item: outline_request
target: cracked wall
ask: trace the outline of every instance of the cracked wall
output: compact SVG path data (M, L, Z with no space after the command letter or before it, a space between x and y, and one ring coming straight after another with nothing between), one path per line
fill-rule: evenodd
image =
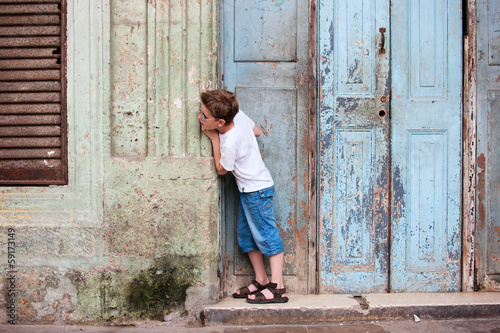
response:
M204 305L215 301L218 296L217 262L218 246L218 186L208 139L201 134L198 120L200 91L216 86L216 6L214 1L189 0L174 2L156 0L68 1L68 136L70 181L66 187L0 187L0 249L1 257L0 306L6 306L14 298L18 324L47 323L124 322L137 319L161 319L172 311L196 319ZM8 229L15 230L15 297L8 296ZM0 322L7 323L9 319L7 312L0 312Z

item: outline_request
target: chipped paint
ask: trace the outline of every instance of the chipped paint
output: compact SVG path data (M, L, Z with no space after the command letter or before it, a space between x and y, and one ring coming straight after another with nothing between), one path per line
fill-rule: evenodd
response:
M2 188L0 198L0 231L6 234L6 228L14 227L16 231L16 259L18 263L18 324L66 324L142 320L163 320L163 315L173 311L197 319L204 305L216 300L218 291L217 264L219 225L217 177L207 139L201 136L199 122L196 117L199 105L198 93L216 82L216 31L215 2L190 0L181 6L179 2L127 0L96 2L88 0L68 2L68 17L77 18L81 24L68 24L68 111L70 177L68 186ZM5 239L0 241L2 256L7 256ZM3 310L0 320L7 321ZM48 158L42 162L51 165Z

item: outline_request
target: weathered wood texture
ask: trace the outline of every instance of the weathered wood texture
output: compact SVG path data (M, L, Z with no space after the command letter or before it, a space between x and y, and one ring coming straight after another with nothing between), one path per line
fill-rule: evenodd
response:
M476 288L482 290L500 290L500 176L500 151L498 147L500 143L500 133L498 129L500 122L500 2L491 0L476 0L477 30L477 54L477 99L477 119L476 200L476 226L475 231L477 284Z
M463 204L462 251L463 255L462 270L462 291L474 291L475 265L475 229L476 217L475 206L476 184L476 0L469 0L467 11L467 33L464 39L464 85L463 138Z

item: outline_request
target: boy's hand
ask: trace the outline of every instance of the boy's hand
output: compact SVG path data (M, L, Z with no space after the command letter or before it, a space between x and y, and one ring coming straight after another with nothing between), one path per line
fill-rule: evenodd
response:
M227 173L227 172L224 168L220 163L221 156L220 149L220 143L219 132L216 130L203 130L204 133L209 137L212 142L213 151L214 153L214 157L215 167L219 175L223 175Z
M212 141L220 139L219 138L219 132L216 130L203 130L203 131Z

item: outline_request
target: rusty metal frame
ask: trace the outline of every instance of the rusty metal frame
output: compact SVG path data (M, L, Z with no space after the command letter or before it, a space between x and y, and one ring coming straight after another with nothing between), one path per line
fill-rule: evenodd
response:
M13 169L8 173L13 178L0 180L0 186L20 186L43 185L64 185L68 184L68 167L67 118L67 46L66 38L67 16L67 0L56 0L44 1L42 0L40 6L44 4L58 4L60 19L59 25L60 29L60 41L58 47L60 51L59 59L60 81L60 114L58 115L60 118L60 135L59 133L61 154L60 159L60 166L53 169L48 168L44 169L46 175L53 177L53 179L44 179L41 177L37 178L43 169L17 167L17 169ZM3 1L4 4L9 4L13 5L17 2L24 4L24 1ZM23 175L23 170L28 170L29 176ZM28 161L33 160L33 157L27 157L26 162L28 166ZM43 81L49 82L50 79L44 79ZM27 133L22 135L28 135L27 139L31 138ZM29 25L24 27L30 29ZM26 97L27 102L30 97ZM15 177L19 174L19 178ZM39 91L44 93L44 90Z

